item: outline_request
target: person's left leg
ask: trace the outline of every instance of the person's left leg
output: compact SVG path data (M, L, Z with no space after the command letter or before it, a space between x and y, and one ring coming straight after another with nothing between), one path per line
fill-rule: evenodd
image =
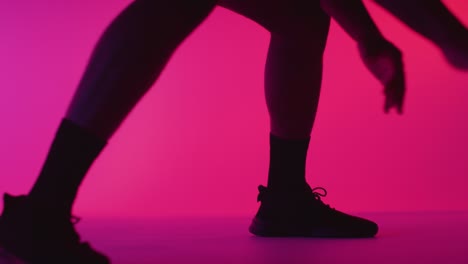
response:
M31 263L106 264L110 262L108 258L81 241L73 225L72 208L80 186L88 170L116 130L160 75L171 56L180 44L208 15L218 0L134 0L111 22L97 43L80 83L67 112L58 129L46 159L37 179L29 194L15 197L5 194L3 211L0 217L0 245L15 256Z

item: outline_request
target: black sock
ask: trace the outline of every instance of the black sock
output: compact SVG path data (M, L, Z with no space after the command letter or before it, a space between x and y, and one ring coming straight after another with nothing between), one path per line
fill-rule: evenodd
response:
M60 214L71 215L72 207L80 185L91 165L105 146L108 141L98 138L67 119L63 119L58 129L41 172L28 196L32 203L40 208L49 209Z
M268 188L275 190L285 191L302 189L306 184L305 173L307 152L310 140L310 138L296 140L284 139L278 137L270 133L270 162L268 180Z

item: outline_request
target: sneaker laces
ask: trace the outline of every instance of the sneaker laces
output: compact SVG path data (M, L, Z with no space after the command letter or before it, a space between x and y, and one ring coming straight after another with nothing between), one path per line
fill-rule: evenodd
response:
M326 207L327 209L331 209L334 210L334 208L331 208L330 205L324 203L321 198L327 196L327 192L325 188L321 187L314 187L316 188L311 188L310 191L312 195L311 197L314 202L317 203L318 201L319 205Z
M325 188L321 187L309 188L311 187L307 185L306 193L307 197L312 198L314 202L318 202L321 204L329 207L329 205L324 204L324 203L321 199L322 197L326 197L327 196L327 192ZM258 188L259 193L257 197L257 202L262 201L269 191L267 187L260 185ZM311 195L311 196L308 195L312 194Z
M312 189L311 190L311 191L315 199L321 201L321 197L325 197L327 196L327 192L325 188L321 187L316 187ZM317 190L321 190L323 192L318 192Z

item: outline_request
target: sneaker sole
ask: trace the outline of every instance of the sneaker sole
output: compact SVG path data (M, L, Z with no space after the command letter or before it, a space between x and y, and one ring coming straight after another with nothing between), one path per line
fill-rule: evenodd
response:
M318 238L372 238L376 236L377 230L374 232L356 232L358 231L345 232L331 228L304 229L298 228L293 225L286 226L273 223L254 218L249 228L249 232L257 236L264 237L295 237Z
M8 249L8 247L4 245L9 244L9 240L8 235L4 234L3 231L6 231L2 227L3 224L2 217L0 217L0 263L3 264L31 264L30 262L23 259L19 257L14 253L12 248Z

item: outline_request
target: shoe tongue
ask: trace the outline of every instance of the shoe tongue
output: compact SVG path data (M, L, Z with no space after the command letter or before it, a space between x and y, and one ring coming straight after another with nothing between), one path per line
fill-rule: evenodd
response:
M71 222L72 215L68 212L59 208L54 207L49 205L45 203L39 203L30 199L28 196L24 195L19 196L15 196L5 193L3 199L4 197L4 206L5 210L26 210L34 213L35 217L36 216L60 219L65 219Z
M33 220L38 226L42 226L46 229L53 229L63 233L63 235L72 236L77 236L75 229L74 231L73 217L68 213L53 207L45 205L35 203L27 199L23 204L22 208L26 213L30 215Z
M14 206L16 203L25 202L26 198L27 200L26 196L14 196L7 193L4 193L4 197L3 197L5 205L6 206Z

